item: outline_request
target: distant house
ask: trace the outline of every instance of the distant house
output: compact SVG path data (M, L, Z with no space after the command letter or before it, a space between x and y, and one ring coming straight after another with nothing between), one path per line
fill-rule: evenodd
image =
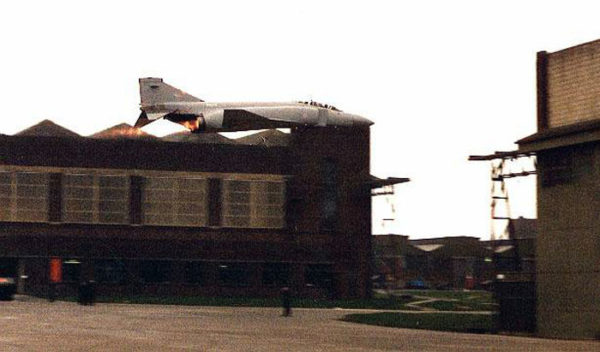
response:
M419 249L428 253L429 262L428 275L426 279L432 287L460 289L465 288L470 289L479 287L491 280L493 273L492 252L483 245L479 238L473 237L459 236L457 237L448 237L428 239L411 240L410 244Z
M522 217L509 220L508 229L509 239L503 240L490 241L486 242L487 247L494 252L494 261L496 273L513 275L519 273L533 276L535 273L535 250L537 234L537 219L528 219Z
M491 280L493 275L492 251L485 246L477 237L447 237L428 239L409 240L408 236L394 235L378 235L373 237L373 245L375 270L377 274L386 278L385 282L395 287L401 287L412 286L417 284L432 288L460 289L467 288L477 288Z
M421 250L409 244L408 236L398 235L375 235L373 239L374 281L379 287L388 286L398 288L404 288L410 281L420 280L427 275L428 265L428 261L427 252Z

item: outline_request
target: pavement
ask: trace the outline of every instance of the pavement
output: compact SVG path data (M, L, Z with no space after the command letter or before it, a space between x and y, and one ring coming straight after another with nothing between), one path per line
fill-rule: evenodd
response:
M93 306L83 306L70 302L48 302L44 300L21 296L11 302L0 302L0 351L512 351L600 351L600 341L568 341L497 335L467 334L391 328L364 325L338 321L350 311L338 309L294 309L291 317L281 317L281 310L276 308L250 308L109 304L97 304Z

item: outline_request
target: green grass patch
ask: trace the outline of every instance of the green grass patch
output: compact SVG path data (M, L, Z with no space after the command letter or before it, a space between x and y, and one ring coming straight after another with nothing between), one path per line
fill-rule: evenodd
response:
M420 306L446 311L493 311L497 310L496 303L491 292L485 291L456 291L434 290L403 290L395 292L398 294L407 294L415 296L434 298L438 298L447 301L440 301L422 304Z
M102 303L156 304L165 305L215 306L246 307L281 307L282 303L280 298L276 297L271 298L235 297L215 297L193 296L186 297L178 296L138 296L98 296L95 302ZM413 298L401 297L384 298L333 300L301 298L292 298L292 307L299 308L336 308L359 309L413 310L411 307L406 307L406 304L415 300ZM76 297L69 297L60 300L76 301Z
M344 316L341 320L349 322L397 328L420 329L443 331L463 332L474 333L496 333L496 314L487 315L477 314L444 314L430 313L424 314L402 313L385 313L361 314L352 314Z

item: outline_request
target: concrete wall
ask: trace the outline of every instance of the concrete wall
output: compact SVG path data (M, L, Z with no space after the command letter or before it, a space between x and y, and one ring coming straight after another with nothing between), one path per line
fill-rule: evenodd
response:
M537 242L537 319L538 335L545 337L576 338L597 338L600 334L600 217L600 205L600 144L596 143L538 152L538 220L539 230Z

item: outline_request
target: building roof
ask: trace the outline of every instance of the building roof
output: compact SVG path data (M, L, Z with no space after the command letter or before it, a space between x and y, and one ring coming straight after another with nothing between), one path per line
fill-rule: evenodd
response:
M588 121L543 130L521 139L516 142L519 146L519 152L533 152L541 150L549 149L590 142L600 141L600 119L596 120Z
M420 249L409 244L408 236L388 234L390 235L375 235L371 237L376 256L387 257L393 257L401 255L406 256L419 256L427 254Z
M426 252L431 252L439 249L443 247L445 245L443 244L420 244L422 245L416 244L415 247Z
M522 239L537 238L537 219L528 219L520 217L516 219L510 219L508 227L509 235L511 239Z
M61 126L47 119L46 119L30 127L15 134L15 136L26 136L49 137L82 137L76 133Z
M459 236L457 237L449 237L426 239L410 240L409 243L415 247L428 252L435 256L444 257L482 257L491 255L492 252L483 245L479 238L463 236Z
M151 135L145 132L126 123L121 123L91 135L89 137L93 138L106 139L119 139L123 138L132 139L156 139L157 137Z
M192 133L188 131L183 131L171 134L170 134L161 138L161 140L169 142L199 143L212 144L237 144L236 141L223 136L217 133L208 132L196 133Z
M409 178L405 178L389 177L385 179L382 179L372 175L370 175L370 177L368 181L367 182L371 189L381 188L385 186L389 186L402 183L409 182L410 180Z
M290 134L282 132L276 129L272 129L260 132L239 138L235 141L241 144L258 145L269 147L270 146L288 146L291 138Z

